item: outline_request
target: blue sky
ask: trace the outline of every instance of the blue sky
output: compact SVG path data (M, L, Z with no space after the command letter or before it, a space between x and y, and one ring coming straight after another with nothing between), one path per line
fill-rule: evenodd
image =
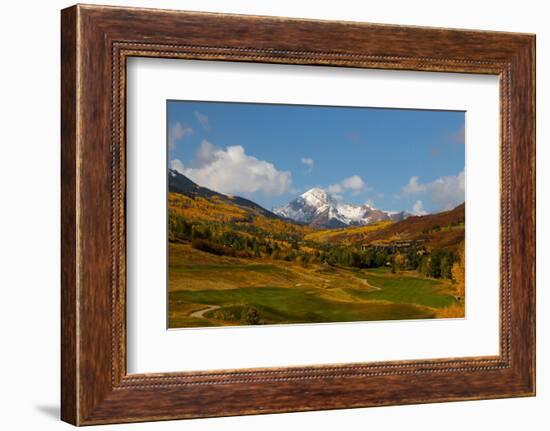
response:
M327 190L344 203L362 204L367 203L384 210L407 210L419 214L449 209L464 201L464 164L465 157L464 134L465 112L261 104L179 101L167 101L168 163L200 185L225 193L246 197L269 209L281 206L314 186Z

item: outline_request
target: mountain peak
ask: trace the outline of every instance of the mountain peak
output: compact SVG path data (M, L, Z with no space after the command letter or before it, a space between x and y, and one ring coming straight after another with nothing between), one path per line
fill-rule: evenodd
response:
M339 203L336 199L325 190L315 186L284 206L273 210L277 214L283 217L287 218L321 228L334 228L339 227L364 225L384 220L392 220L399 221L411 215L405 212L396 213L379 210L366 203L362 205L356 205Z
M305 192L301 195L303 197L309 195L328 195L328 193L323 189L318 187L314 187Z
M319 208L323 206L331 205L336 204L336 199L323 189L316 187L304 192L300 197L302 199L310 205Z

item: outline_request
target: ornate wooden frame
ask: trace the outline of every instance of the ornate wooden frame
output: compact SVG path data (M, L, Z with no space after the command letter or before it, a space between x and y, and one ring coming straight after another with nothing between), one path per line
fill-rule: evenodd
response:
M62 96L62 380L61 419L77 425L374 406L535 395L535 35L276 18L203 13L77 5L62 11ZM501 136L501 339L499 356L303 367L127 375L125 362L125 67L128 56L136 56L408 70L493 74L500 76Z

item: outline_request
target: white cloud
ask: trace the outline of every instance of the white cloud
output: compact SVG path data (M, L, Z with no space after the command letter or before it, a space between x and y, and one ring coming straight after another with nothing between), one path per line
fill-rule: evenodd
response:
M169 168L177 171L183 174L185 169L183 163L178 159L173 159L169 161Z
M343 187L347 189L356 190L362 190L366 185L365 183L360 176L356 175L354 175L350 177L343 180L342 183Z
M199 166L204 166L209 164L215 161L216 157L216 153L220 148L216 146L207 140L203 140L199 148L196 153L196 164Z
M441 177L432 183L431 190L432 188L432 198L434 202L444 204L444 209L449 209L465 201L465 174L463 170L456 176L449 176Z
M421 183L418 176L411 177L409 181L402 189L403 195L427 194L434 203L439 205L440 209L445 210L451 209L465 201L465 175L464 170L455 176L443 176L430 183Z
M301 159L301 163L307 166L308 168L306 172L306 173L310 173L313 169L314 165L314 160L311 158L306 157L302 157Z
M246 154L245 150L241 145L230 146L224 149L214 145L205 140L197 151L196 166L184 169L183 173L199 185L224 193L235 194L247 194L257 192L270 196L280 195L291 190L292 180L290 171L278 171L273 164Z
M414 176L410 178L408 183L402 188L402 192L406 194L409 194L422 193L427 191L428 187L426 184L420 184L419 182L419 178L418 176Z
M209 117L197 111L195 111L194 114L196 118L200 124L204 129L208 129L209 127Z
M412 209L412 213L415 215L419 216L420 215L424 215L428 213L424 210L423 204L421 200L417 200L413 205Z
M332 194L341 193L343 190L342 184L338 183L337 184L333 184L328 186L326 190L327 192Z
M371 190L360 176L356 175L353 175L337 183L329 185L326 190L332 194L337 194L342 193L346 191L351 191L353 195L357 195L362 191Z
M180 122L176 122L170 126L168 133L168 139L169 149L175 149L177 142L184 138L185 136L189 136L193 133L193 129L190 127Z

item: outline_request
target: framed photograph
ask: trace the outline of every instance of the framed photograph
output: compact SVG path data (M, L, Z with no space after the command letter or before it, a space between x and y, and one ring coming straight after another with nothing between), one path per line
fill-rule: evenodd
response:
M167 105L168 151L168 328L375 321L465 317L465 181L464 162L465 112L416 110L171 100ZM217 146L215 140L240 145ZM436 180L425 183L416 174ZM396 204L405 209L392 210Z
M62 10L62 401L62 420L82 425L528 396L535 395L535 39L534 35L81 5Z

